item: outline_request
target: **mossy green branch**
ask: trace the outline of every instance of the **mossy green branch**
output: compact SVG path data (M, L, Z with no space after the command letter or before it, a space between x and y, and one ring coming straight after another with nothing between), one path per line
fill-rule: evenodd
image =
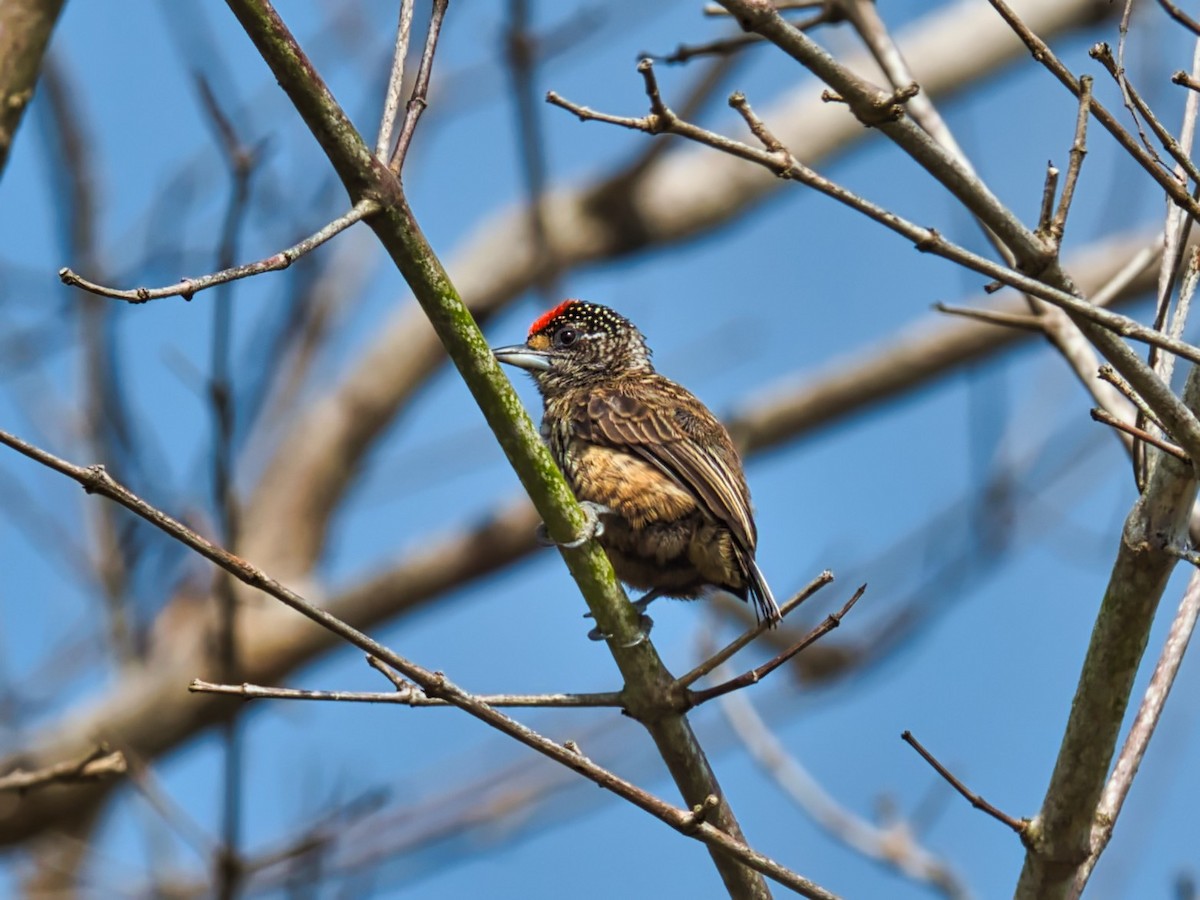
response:
M495 361L479 329L421 231L407 203L399 180L374 156L268 1L264 0L226 0L232 10L326 154L354 203L370 197L380 203L381 211L367 220L403 275L472 394L554 539L569 542L584 526L585 517L506 376ZM731 836L744 840L741 830L672 690L673 680L650 641L641 639L637 614L627 600L607 558L595 540L562 552L563 556L600 628L613 636L607 643L623 676L626 710L646 726L689 807L716 796L720 802L708 820ZM771 894L761 875L713 848L709 851L731 897L767 898Z

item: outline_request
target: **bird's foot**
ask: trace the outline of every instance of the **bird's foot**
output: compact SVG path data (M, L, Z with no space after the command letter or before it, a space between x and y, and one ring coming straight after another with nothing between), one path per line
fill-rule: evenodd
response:
M581 501L579 505L583 509L585 516L585 522L579 536L570 542L558 543L549 536L544 523L538 525L535 532L535 537L538 543L543 546L556 546L568 549L577 548L589 540L601 536L604 532L604 523L600 517L605 514L613 512L612 508L590 501Z
M662 589L654 588L635 601L631 601L631 604L640 615L644 615L646 609L652 601L663 595ZM590 611L583 614L583 618L594 618Z
M646 639L653 625L653 619L646 614L645 610L651 602L662 594L660 589L655 588L649 591L639 599L630 603L638 613L641 633L637 639L625 646L629 647L634 646ZM611 639L612 635L604 634L597 625L587 634L590 639L595 641ZM584 613L584 618L593 618L591 611Z
M636 637L629 643L621 645L625 648L631 648L647 640L654 623L653 619L639 610L639 631ZM595 641L611 640L615 635L603 633L597 625L588 632L588 639Z

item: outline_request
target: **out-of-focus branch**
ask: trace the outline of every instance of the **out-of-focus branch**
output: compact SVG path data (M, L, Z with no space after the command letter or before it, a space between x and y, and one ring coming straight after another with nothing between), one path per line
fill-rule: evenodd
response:
M60 217L61 251L96 271L104 269L96 231L100 204L96 163L92 149L95 142L86 109L78 103L79 89L63 59L48 55L43 76L43 108L57 159L51 170L58 201L54 206ZM102 460L121 461L124 468L133 470L137 463L129 439L130 418L123 393L110 335L111 309L97 298L81 294L76 309L81 360L82 435L88 452ZM109 649L117 666L133 664L137 656L136 625L129 594L132 570L136 567L136 550L113 517L114 509L87 509L94 564L105 608Z
M44 53L63 6L63 0L8 0L0 5L0 177L4 173L13 141L33 93L42 66Z
M789 753L768 727L746 694L736 693L721 698L719 706L726 719L755 761L787 795L831 836L864 856L916 882L926 884L948 898L964 900L970 896L970 892L949 865L920 844L906 823L899 821L885 827L876 826L842 806L826 792L795 756Z
M126 769L125 757L119 751L110 751L107 746L100 745L80 758L29 771L18 769L0 776L0 792L12 791L23 792L55 784L65 784L111 778L124 773Z
M543 271L537 277L537 288L545 300L552 301L557 293L557 266L553 254L553 246L547 235L544 207L547 180L545 143L542 124L540 120L541 108L537 101L537 64L536 39L530 26L530 10L528 0L508 0L509 19L504 38L504 48L515 114L515 128L529 216L528 231L534 243L533 252L543 262Z

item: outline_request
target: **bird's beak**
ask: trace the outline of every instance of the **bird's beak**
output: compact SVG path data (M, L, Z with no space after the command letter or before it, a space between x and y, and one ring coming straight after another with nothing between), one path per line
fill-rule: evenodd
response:
M548 352L531 349L525 344L500 347L492 350L495 357L499 362L515 366L533 372L550 370L551 366L551 360Z

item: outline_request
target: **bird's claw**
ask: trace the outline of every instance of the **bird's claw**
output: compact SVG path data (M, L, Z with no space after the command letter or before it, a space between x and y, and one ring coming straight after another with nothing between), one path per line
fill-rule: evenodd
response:
M653 626L653 619L639 610L639 630L637 636L630 642L621 646L626 649L634 647L646 641ZM588 631L588 639L595 641L610 640L615 636L604 632L597 626ZM590 612L584 617L591 617Z
M585 515L585 522L579 536L572 541L559 543L554 541L549 535L543 522L538 525L535 532L535 539L541 546L556 546L567 549L573 549L581 546L589 540L600 537L604 532L605 527L601 515L613 512L609 507L589 501L581 501L580 505Z

